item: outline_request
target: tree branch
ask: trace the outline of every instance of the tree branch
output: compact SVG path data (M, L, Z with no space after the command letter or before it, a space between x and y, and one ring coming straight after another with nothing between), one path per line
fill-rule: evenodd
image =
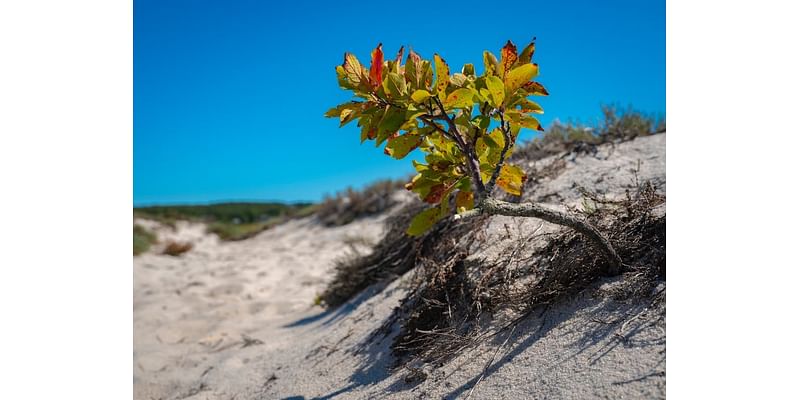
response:
M486 187L485 187L480 174L480 166L474 151L471 151L469 147L464 141L453 120L446 112L440 100L436 97L433 97L435 103L436 103L448 124L451 134L456 138L456 142L464 155L471 179L475 188L475 196L478 201L483 200L487 195Z
M504 119L504 115L502 111L500 113L501 126L500 129L503 134L504 138L504 146L500 154L500 158L493 172L489 181L486 186L487 193L491 195L502 168L504 164L507 153L511 146L511 135L509 131L509 127L506 123Z
M528 217L535 217L555 224L572 228L593 242L610 264L607 272L611 275L619 274L624 266L623 262L609 241L592 225L574 216L554 210L549 209L535 203L528 203L514 204L488 197L478 204L475 208L464 213L454 215L455 219L467 218L483 214Z

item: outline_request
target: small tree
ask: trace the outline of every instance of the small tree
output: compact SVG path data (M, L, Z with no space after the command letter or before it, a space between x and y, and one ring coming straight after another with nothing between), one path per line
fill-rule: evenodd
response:
M492 194L496 186L518 197L527 178L522 168L504 163L512 152L521 128L543 130L539 122L532 114L540 114L544 111L529 96L545 96L549 93L540 83L532 81L538 74L538 65L531 62L535 47L533 40L519 54L513 42L508 41L501 51L500 61L489 50L483 53L483 75L477 75L473 64L465 64L459 73L450 74L449 66L441 56L434 54L433 61L424 60L411 49L403 65L403 46L393 60L385 60L380 43L372 52L369 70L353 54L345 53L344 63L336 68L339 86L353 93L356 99L331 108L324 116L339 118L341 127L357 119L361 131L361 141L374 140L377 147L385 143L384 153L399 160L418 147L425 156L425 163L411 161L418 173L406 186L424 201L437 206L423 211L413 219L407 232L411 235L421 235L441 219L452 214L450 197L455 196L455 218L464 218L482 213L512 216L536 217L549 222L573 228L593 241L603 252L610 263L610 273L618 273L623 263L608 240L595 228L581 219L531 203L516 204L495 199Z

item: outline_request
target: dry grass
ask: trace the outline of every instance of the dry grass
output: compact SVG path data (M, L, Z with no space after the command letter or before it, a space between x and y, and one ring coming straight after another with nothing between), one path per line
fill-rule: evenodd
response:
M189 251L193 248L193 244L188 242L178 242L172 241L167 244L161 254L177 257Z
M583 154L596 155L598 145L610 143L614 144L633 139L637 137L666 132L666 123L664 119L654 116L645 114L630 108L622 110L614 106L604 106L602 110L603 120L597 124L592 126L576 123L555 123L550 127L539 137L523 145L517 147L512 155L512 161L520 160L535 161L551 156L561 154L562 156Z
M331 197L326 197L318 207L316 213L318 219L324 226L339 226L347 224L359 218L372 215L378 214L396 205L393 194L404 187L404 181L383 180L374 183L361 190L350 188Z
M452 243L467 240L476 232L477 226L483 222L484 218L475 218L471 221L463 222L445 220L436 225L432 230L420 237L410 237L405 232L412 218L426 207L423 203L415 201L406 206L387 221L387 231L370 254L362 255L355 252L337 261L334 268L335 276L320 296L321 302L328 307L336 307L347 301L369 286L379 283L387 283L410 270L422 260L431 257Z
M604 276L607 267L605 259L590 242L573 231L567 230L550 236L547 245L535 251L520 264L520 254L514 249L499 259L492 261L468 259L464 251L453 247L442 248L438 258L422 264L419 269L421 277L418 285L409 294L387 324L399 323L401 330L391 346L399 364L421 361L436 364L446 361L467 348L494 335L499 331L484 331L479 328L481 322L501 311L518 317L502 327L507 329L539 307L553 304L583 291ZM597 226L611 239L627 266L621 284L603 295L619 300L650 296L655 286L666 278L666 217L651 212L665 202L665 197L657 192L652 185L646 184L623 200L611 202L589 193L597 204L586 217ZM519 241L523 243L532 240L533 236Z

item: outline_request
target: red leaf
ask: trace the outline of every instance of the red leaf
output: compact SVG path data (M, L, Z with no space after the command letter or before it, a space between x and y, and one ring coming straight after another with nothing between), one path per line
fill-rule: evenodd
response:
M382 44L378 43L380 44L372 51L371 55L372 57L369 75L370 82L374 89L375 88L380 87L382 83L383 53L382 50Z
M431 187L430 191L426 197L422 200L428 203L434 204L440 202L443 196L447 189L444 184L438 184Z

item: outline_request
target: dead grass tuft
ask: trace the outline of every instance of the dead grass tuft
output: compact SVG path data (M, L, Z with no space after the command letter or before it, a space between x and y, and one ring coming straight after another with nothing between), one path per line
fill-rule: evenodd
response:
M381 213L397 204L393 196L396 191L404 188L404 181L383 180L374 183L361 190L350 188L331 197L326 197L316 211L317 218L324 226L338 226L345 225L359 218Z
M178 242L172 241L167 244L161 254L168 255L177 257L189 251L193 248L193 244L188 242Z

